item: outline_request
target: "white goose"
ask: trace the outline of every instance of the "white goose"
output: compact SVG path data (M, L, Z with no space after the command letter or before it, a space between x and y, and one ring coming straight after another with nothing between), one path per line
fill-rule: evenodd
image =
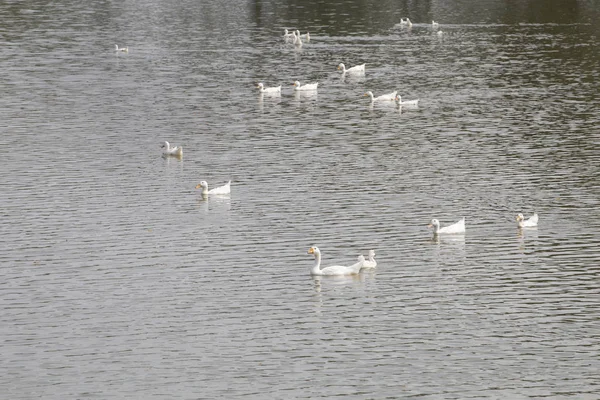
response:
M465 219L464 217L456 223L445 227L440 227L440 222L436 219L432 219L428 227L434 229L434 235L441 234L465 234Z
M264 93L273 94L281 93L281 85L277 87L264 87L263 83L258 83L257 85L257 89L258 87L260 93Z
M119 47L118 45L115 45L115 51L120 52L128 52L128 47L124 47L120 48Z
M368 256L368 260L367 260L363 263L362 268L368 269L375 268L377 265L377 263L375 259L374 260L375 255L375 251L374 250L370 250Z
M226 184L225 185L208 190L208 183L205 181L201 181L195 188L197 189L202 188L202 195L210 195L208 194L221 195L230 194L230 187L231 181L230 181Z
M296 30L296 36L300 37L300 38L304 37L305 38L307 43L310 42L310 35L308 31L305 35L301 35L299 30Z
M406 18L401 18L400 23L402 25L404 25L408 27L412 27L412 23L408 17Z
M366 64L357 65L350 68L346 69L344 63L340 63L337 67L337 69L342 71L343 74L347 73L350 74L364 74L365 72L365 66Z
M283 37L286 42L293 40L295 32L289 33L288 29L286 27L285 30Z
M301 48L303 45L303 43L300 36L294 30L293 35L293 44L294 44L296 48Z
M180 157L182 156L182 147L180 146L171 146L166 140L161 146L162 149L163 147L163 155L170 155Z
M302 86L301 85L299 81L295 81L293 85L295 91L316 91L318 86L318 82L316 83L306 84Z
M529 219L525 220L524 215L520 213L516 216L516 220L519 228L530 227L537 227L538 223L539 217L537 213L534 213Z
M395 97L395 99L401 107L402 106L418 106L419 99L406 101L402 101L400 94Z
M436 28L440 25L438 23L433 20L432 21L432 28Z
M356 263L350 266L343 266L339 265L331 266L322 269L320 268L321 260L321 254L319 248L314 246L309 248L307 254L313 254L315 258L315 262L314 266L310 270L311 275L325 275L329 276L352 275L358 274L365 261L364 255L359 255Z
M394 101L396 98L397 91L375 97L371 91L369 91L364 94L364 96L369 96L371 100L372 103L378 101Z

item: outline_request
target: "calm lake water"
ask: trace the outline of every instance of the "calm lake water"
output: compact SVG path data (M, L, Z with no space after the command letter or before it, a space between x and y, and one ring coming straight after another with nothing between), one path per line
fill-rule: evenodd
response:
M149 1L117 2L5 2L0 5L0 138L4 151L1 165L0 284L0 398L13 399L173 399L411 398L428 399L598 399L600 395L600 87L599 10L588 2L541 2L461 1L439 2ZM324 265L353 263L357 255L376 249L378 268L355 277L312 278L308 272L314 261L306 249L319 245ZM448 225L465 216L466 235L435 240L426 226L433 217ZM396 90L407 100L420 99L417 109L369 103L368 89L378 95ZM232 180L231 196L202 198L194 187L203 179L213 187ZM282 40L284 28L310 31L311 40L298 49ZM519 212L541 216L538 229L518 230L514 217ZM184 148L183 158L162 158L159 146L165 139ZM366 63L365 77L342 76L335 68L342 61L348 66ZM319 82L318 94L293 94L292 82ZM255 85L283 86L281 96L260 96ZM414 22L410 30L399 23L404 16ZM114 44L129 47L129 53L115 53Z

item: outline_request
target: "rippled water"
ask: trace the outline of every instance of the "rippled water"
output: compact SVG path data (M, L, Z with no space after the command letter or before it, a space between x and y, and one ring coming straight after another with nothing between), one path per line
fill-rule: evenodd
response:
M13 399L116 398L562 398L595 399L600 395L600 254L600 199L599 57L596 9L557 3L552 11L533 2L506 8L502 2L456 2L403 8L391 3L261 3L128 1L121 3L6 3L1 5L0 116L3 148L0 241L0 397ZM312 279L308 272L314 260L306 252L311 245L320 246L325 264L352 263L359 253L377 250L378 268L355 277ZM465 215L468 229L465 237L432 239L426 225L433 216L448 225ZM367 89L377 95L397 89L404 99L420 99L418 110L368 104ZM214 187L232 179L231 197L203 199L193 187L203 179ZM285 27L311 31L311 41L298 50L280 39ZM517 212L540 214L539 228L519 231L513 220ZM365 78L342 78L335 66L368 63ZM164 139L184 147L184 159L162 158L159 145ZM291 83L319 81L318 95L294 95ZM255 83L284 86L280 97L259 96ZM440 22L441 38L428 25L432 18ZM411 30L398 25L408 15L415 22ZM114 45L129 46L129 54L115 54Z

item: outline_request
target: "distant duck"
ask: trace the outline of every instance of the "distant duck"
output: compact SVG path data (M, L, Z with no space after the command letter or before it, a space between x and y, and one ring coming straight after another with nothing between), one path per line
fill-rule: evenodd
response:
M432 28L436 28L440 25L438 23L433 20L432 21Z
M306 34L301 35L299 30L296 30L296 36L300 38L304 38L308 44L309 41L310 43L310 35L308 31Z
M161 146L162 149L163 147L163 155L168 155L180 157L182 156L182 147L180 146L171 146L166 140Z
M519 228L533 227L537 227L538 223L539 217L537 213L534 213L529 219L525 220L524 215L520 213L516 216L516 220Z
M375 268L377 265L377 263L375 259L374 260L375 255L375 251L374 250L370 250L368 254L368 260L365 260L363 263L362 268L368 269Z
M375 97L371 91L367 91L364 95L365 96L369 96L371 100L372 103L376 102L385 101L393 101L396 99L397 91Z
M295 32L289 33L288 29L286 27L283 37L286 42L293 40L294 36L295 36Z
M440 222L436 219L432 219L428 227L433 228L434 235L441 234L465 234L465 219L464 217L456 223L445 227L440 227Z
M128 52L128 47L124 47L120 48L119 47L118 45L115 45L115 51L118 52Z
M401 18L400 23L400 24L408 27L412 27L412 23L409 18Z
M365 72L365 66L366 64L357 65L352 67L348 69L347 70L344 64L345 63L340 63L337 68L337 69L342 71L343 74L347 73L350 74L364 74Z
M346 266L338 265L326 267L322 269L320 268L321 260L321 253L318 247L314 246L309 248L307 254L314 254L315 261L314 266L310 269L310 274L314 276L332 276L355 275L359 273L362 267L365 260L364 256L359 255L356 263L350 266Z
M230 194L230 187L231 181L230 181L226 184L222 186L214 188L210 190L208 188L208 183L205 181L201 181L195 188L197 189L202 188L202 195L212 195L210 194L219 195L223 195Z
M303 43L300 36L294 30L293 35L293 43L296 48L301 48L303 45Z
M258 83L257 85L257 89L258 87L260 93L274 94L278 94L281 93L281 85L277 87L264 87L263 83Z
M402 106L418 106L419 99L406 101L402 101L401 97L400 95L396 95L395 99L401 107Z
M316 91L318 86L318 82L316 83L306 84L302 86L301 85L299 81L295 81L293 85L295 91Z

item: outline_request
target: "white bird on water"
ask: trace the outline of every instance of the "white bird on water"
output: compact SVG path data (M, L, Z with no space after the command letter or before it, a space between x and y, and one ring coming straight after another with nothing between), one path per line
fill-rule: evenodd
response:
M377 263L375 259L374 260L375 255L375 251L373 250L369 250L368 256L368 260L366 260L363 264L362 268L368 269L375 268L377 265Z
M318 82L309 84L301 85L299 81L295 81L293 85L295 91L316 91L318 86Z
M202 181L194 188L198 189L201 188L202 190L202 195L223 195L230 194L231 190L230 189L231 181L228 181L228 183L222 186L214 188L210 190L208 188L208 184L206 181Z
M308 249L308 254L313 254L315 258L315 262L313 266L310 271L311 275L326 276L331 276L354 275L359 273L365 261L364 255L359 255L356 263L350 266L346 266L336 265L327 267L322 269L320 268L321 260L321 253L318 247L314 246Z
M281 85L277 87L264 87L263 83L258 83L257 85L257 89L258 87L260 93L264 93L273 94L281 93Z
M347 73L350 74L364 74L365 72L365 66L366 64L357 65L350 68L346 69L344 63L340 63L337 68L337 69L342 71L343 74Z
M182 156L182 147L180 146L171 146L169 142L165 141L161 146L162 149L163 147L163 155L168 155L180 157Z
M412 27L412 23L408 17L406 18L401 18L400 23L400 24L408 27Z
M465 234L465 219L464 217L456 223L445 227L440 227L440 222L436 219L432 219L428 227L433 228L434 235L441 234Z
M364 95L365 96L369 96L371 100L372 104L373 102L384 101L395 101L396 99L397 91L396 91L375 97L371 91L367 91Z
M537 227L538 223L539 217L537 213L534 213L529 219L525 220L524 215L520 213L516 216L516 220L519 228L533 227Z
M118 45L115 45L115 51L118 52L128 52L128 47L121 47L120 49Z
M414 100L402 101L401 95L397 95L395 99L401 107L402 106L418 106L419 99Z

